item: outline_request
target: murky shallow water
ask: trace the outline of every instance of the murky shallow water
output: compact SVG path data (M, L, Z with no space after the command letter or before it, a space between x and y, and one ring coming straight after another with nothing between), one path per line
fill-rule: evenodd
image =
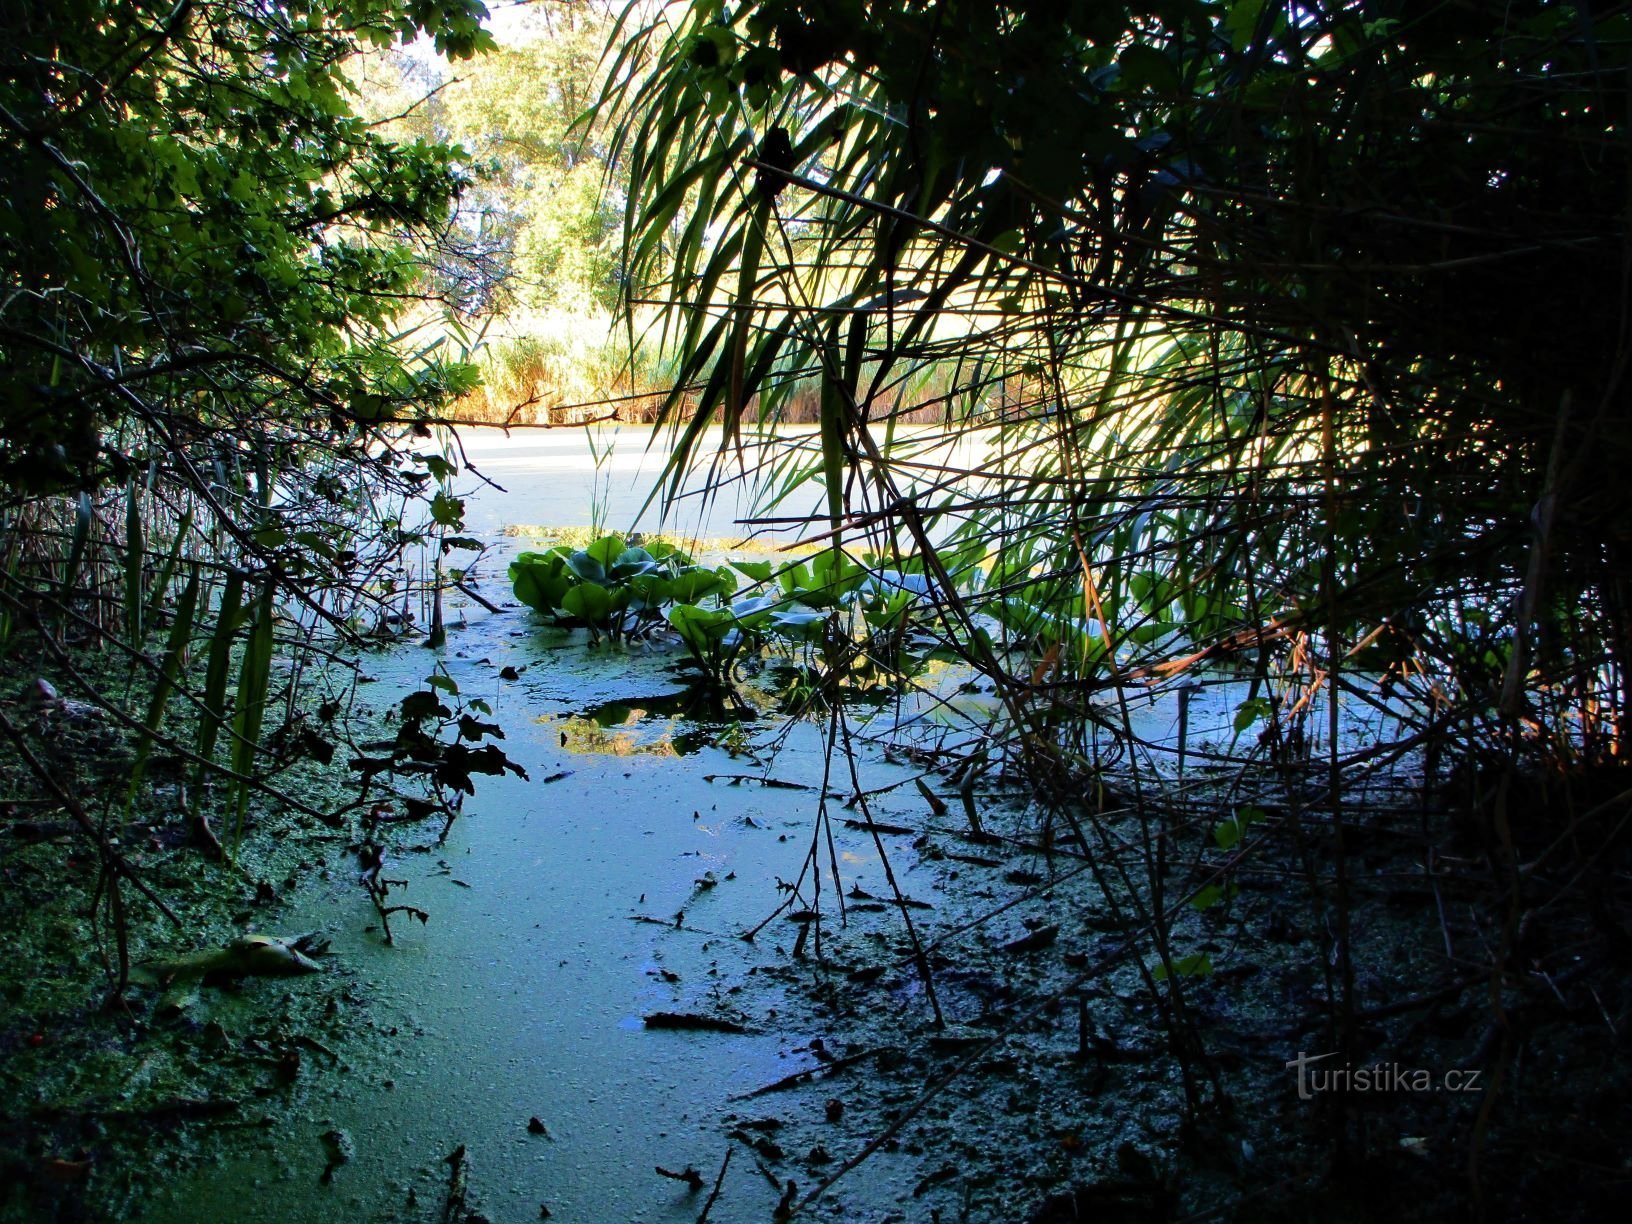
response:
M745 1102L739 1096L818 1062L810 1043L832 1031L784 975L798 926L778 917L752 944L739 937L775 912L811 845L826 761L820 726L744 716L737 728L691 718L669 650L585 648L583 637L544 627L519 610L491 617L473 605L440 656L466 696L488 700L529 780L485 778L444 846L403 850L386 873L410 883L392 898L430 911L426 927L397 916L395 946L385 947L350 858L336 857L325 882L306 888L279 924L288 933L320 927L333 937L333 970L321 978L253 986L329 993L358 1029L338 1069L313 1056L286 1123L246 1140L247 1151L177 1178L143 1218L158 1220L440 1219L449 1151L466 1146L473 1206L493 1220L594 1221L695 1220L703 1197L653 1171L695 1166L710 1185L727 1144L725 1118L779 1116L808 1149L813 1136L842 1161L875 1134L889 1108L838 1126L823 1122L824 1088ZM1038 1027L1018 1063L1009 1058L1000 1093L974 1080L924 1116L933 1142L877 1152L817 1207L816 1218L928 1219L920 1188L961 1151L971 1167L995 1159L994 1126L1037 1162L991 1175L985 1219L1019 1218L1035 1189L1059 1182L1075 1152L1151 1136L1172 1107L1173 1083L1132 1070L1121 1098L1087 1085L1072 1059L1075 1022ZM988 960L962 969L954 938L939 966L949 1020L978 1023L1011 984L991 977L991 954L1034 924L1070 915L1061 948L1099 946L1084 879L1072 897L1031 895L1053 864L1007 851L977 867L918 855L927 812L907 769L870 754L857 762L876 820L916 831L881 837L906 895L938 905L943 928L989 908L1000 917L960 938ZM480 467L510 487L471 499L471 528L491 536L507 523L582 523L595 467L580 434L511 443L484 436L471 447ZM893 971L851 1002L850 1029L872 1040L922 1042L927 1004L910 971ZM1218 683L1191 698L1187 725L1194 769L1233 739L1232 716L1247 687ZM711 1220L764 1221L777 1199L748 1149L739 1145ZM421 684L437 655L407 646L366 661L365 699L382 709ZM835 816L835 847L843 889L887 894L876 843ZM901 918L879 906L853 910L846 942L900 965ZM749 1033L649 1030L641 1017L661 1010L741 1018ZM1102 1022L1148 1044L1132 982L1105 988ZM1139 694L1130 713L1138 730L1156 743L1178 735L1174 705ZM628 462L625 500L605 503L608 525L629 527L656 462ZM942 675L942 689L960 716L979 720L993 702ZM355 1150L326 1185L324 1133L344 1130ZM697 536L733 535L731 507L717 502L718 518L690 525ZM1042 990L1042 966L1008 956L1015 974ZM762 766L745 753L775 737L781 749ZM883 713L926 728L945 715ZM785 1165L806 1187L826 1169ZM769 776L793 788L734 782L738 775ZM1049 1110L1040 1105L1039 1076L1053 1077ZM483 572L502 575L508 540ZM934 1050L918 1065L924 1079L937 1073ZM842 766L832 790L851 790Z
M811 1063L804 1019L788 1008L769 1029L758 1019L776 1004L775 984L756 985L749 1034L647 1030L640 1017L659 1010L734 1015L733 995L760 965L784 964L796 927L777 920L751 945L738 936L775 911L810 842L825 758L819 726L798 724L787 735L768 774L805 790L729 782L729 776L767 772L745 755L732 756L665 700L683 687L668 669L679 658L660 649L585 649L583 638L539 625L522 611L490 617L473 608L467 628L453 631L443 661L466 697L484 697L508 732L504 747L531 779L484 779L444 847L402 853L385 872L410 884L392 898L430 911L426 927L396 915L389 948L347 856L336 860L328 882L305 890L280 921L287 932L321 928L333 938L332 973L295 983L294 989L335 992L368 1029L340 1069L317 1074L297 1118L250 1157L210 1166L173 1184L144 1217L152 1220L406 1218L410 1187L425 1215L439 1207L448 1171L440 1160L461 1143L470 1152L473 1202L494 1220L538 1219L541 1203L562 1221L695 1219L699 1200L653 1172L718 1159L731 1098ZM434 656L412 646L366 661L365 696L386 705L420 683ZM881 892L885 884L871 836L839 827L837 847L845 886ZM738 1161L712 1219L763 1219L765 1185L749 1161ZM322 1186L325 1131L348 1133L356 1154ZM866 789L906 782L913 772L872 759L860 764ZM910 785L878 799L877 819L923 811ZM910 892L916 880L907 838L884 838ZM783 729L752 721L735 733L745 742ZM756 1194L729 1193L734 1177L758 1184ZM517 682L498 678L503 666L525 669ZM545 1124L548 1137L528 1132L533 1116Z

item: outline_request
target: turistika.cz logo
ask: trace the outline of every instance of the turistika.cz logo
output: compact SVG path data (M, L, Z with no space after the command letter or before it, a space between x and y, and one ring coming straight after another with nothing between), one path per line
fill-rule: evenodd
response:
M1315 1065L1336 1056L1336 1052L1309 1055L1300 1051L1295 1059L1283 1064L1288 1069L1296 1068L1299 1099L1312 1099L1317 1093L1330 1092L1348 1093L1465 1092L1479 1091L1482 1069L1453 1068L1437 1074L1430 1069L1409 1067L1396 1063L1384 1062L1358 1067L1347 1065L1321 1066Z

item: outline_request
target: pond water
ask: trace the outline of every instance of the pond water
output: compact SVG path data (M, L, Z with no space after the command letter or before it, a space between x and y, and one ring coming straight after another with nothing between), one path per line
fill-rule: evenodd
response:
M695 1219L699 1199L653 1170L701 1165L712 1184L732 1098L809 1064L813 1030L796 1010L777 1010L775 983L756 984L751 1017L732 1002L760 966L784 964L797 926L778 921L751 944L738 936L776 912L810 845L826 760L821 726L752 719L736 727L702 726L680 713L677 654L661 648L596 649L517 610L490 616L472 603L439 657L466 697L484 698L506 730L505 749L530 778L484 779L443 847L426 828L385 872L409 884L392 898L430 911L424 927L399 914L386 947L350 856L336 855L324 881L305 888L279 920L285 932L319 929L332 939L331 973L292 984L251 982L254 989L334 992L360 1026L336 1070L318 1057L293 1118L240 1153L173 1180L143 1218L159 1221L436 1218L448 1178L444 1156L463 1143L471 1160L472 1203L493 1219L582 1221ZM467 440L479 469L508 486L471 497L471 528L491 537L509 523L585 524L595 465L580 431L505 441L488 434ZM364 698L382 709L421 684L437 656L413 645L364 659ZM625 439L601 473L609 523L657 525L636 515L652 462ZM859 761L863 788L891 788L873 807L878 821L924 811L908 770L874 757ZM835 851L845 887L882 892L882 868L872 836L835 823ZM763 1220L767 1185L749 1160L736 1161L710 1218ZM745 1016L749 1033L649 1030L641 1017L663 1011ZM682 526L698 535L730 534L735 507L724 501ZM345 1132L351 1157L324 1185L325 1133ZM909 892L917 879L908 838L882 838ZM498 540L495 575L521 542ZM750 757L752 745L775 736L780 750ZM860 1180L891 1177L886 1157ZM784 786L737 780L768 775Z
M672 434L649 426L604 424L591 427L506 432L496 429L463 429L454 457L492 483L468 498L467 524L473 533L493 536L510 526L585 527L595 524L614 531L662 531L699 539L762 537L773 547L797 538L802 520L826 515L825 497L818 484L793 484L779 500L756 508L755 486L762 481L782 488L792 465L818 464L820 442L813 427L785 427L777 433L775 463L750 449L737 455L717 428L702 435L702 466L682 481L677 495L666 508L652 494L668 463ZM893 454L902 462L896 476L902 489L925 488L944 478L944 470L966 470L991 458L1001 441L989 430L948 437L937 427L915 426L896 430ZM714 492L703 494L711 469L719 479Z
M1046 996L1041 963L1004 950L1062 914L1082 915L1074 949L1103 945L1086 876L1055 890L1057 861L1014 844L969 855L946 819L933 856L915 770L862 745L855 763L875 821L900 830L877 835L846 824L835 800L831 851L816 821L820 791L847 798L853 783L841 762L830 779L823 726L745 711L726 723L688 718L674 651L659 644L597 649L516 609L497 615L456 603L444 651L405 646L365 659L364 699L380 711L419 686L439 658L466 697L488 701L528 779L485 779L441 847L430 828L410 835L385 874L408 882L392 899L430 911L424 927L398 914L386 947L352 858L336 850L322 879L303 888L279 922L285 934L320 928L334 941L330 973L290 984L252 983L250 989L324 991L354 1027L335 1067L318 1058L270 1132L246 1131L219 1160L173 1178L143 1217L157 1222L440 1219L450 1152L462 1144L470 1159L471 1205L494 1220L631 1221L696 1220L704 1196L654 1172L692 1167L712 1186L731 1123L777 1114L810 1152L812 1135L840 1161L862 1148L894 1106L825 1123L823 1089L751 1101L742 1096L827 1058L834 1032L787 970L800 925L777 916L752 943L740 936L775 915L819 831L820 862L839 866L822 880L823 911L831 916L835 890L873 899L889 895L881 847L908 898L940 910L949 1020L975 1022L1022 977ZM1003 1110L978 1083L928 1125L934 1142L878 1151L817 1205L814 1219L927 1219L938 1194L953 1192L947 1152L1002 1165L1011 1131L1038 1162L988 1173L984 1219L1020 1219L1034 1189L1058 1183L1078 1150L1151 1140L1175 1108L1173 1077L1138 1080L1096 1116L1071 1114L1071 1145L1061 1145L1059 1118L1092 1102L1073 1057L1076 1022L1037 1028L1019 1062L1008 1058ZM625 429L604 461L580 431L466 437L469 459L502 486L470 497L469 526L496 543L483 571L488 598L508 596L501 575L522 541L500 535L511 524L589 525L592 513L609 528L659 526L641 501L661 462L646 450L647 431ZM870 1041L927 1031L926 999L901 965L902 917L881 904L855 905L842 939L895 965L861 1006ZM708 1218L721 1224L769 1218L778 1196L751 1150L740 1144ZM1192 770L1204 766L1208 743L1227 748L1245 684L1215 683L1188 699ZM874 725L930 730L949 708L978 725L993 699L945 671L936 686L945 703L880 710ZM747 505L734 494L673 525L700 538L740 535ZM1126 712L1151 743L1175 741L1175 702L1139 691ZM745 1032L664 1031L642 1021L658 1011L741 1019ZM1104 990L1106 1012L1136 1034L1144 1024L1134 978ZM332 1133L344 1132L349 1159L323 1181ZM966 921L972 904L1000 915L989 931ZM827 1169L809 1162L794 1171L806 1188ZM1036 1099L1045 1070L1057 1095L1047 1110ZM1051 952L1047 972L1072 972Z

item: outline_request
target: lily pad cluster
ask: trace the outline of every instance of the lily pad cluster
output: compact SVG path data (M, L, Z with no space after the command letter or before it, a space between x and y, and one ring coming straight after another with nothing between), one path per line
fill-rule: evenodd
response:
M523 552L511 564L509 574L518 600L561 625L588 627L593 637L605 635L615 640L646 634L663 623L665 609L676 604L693 604L729 596L738 585L731 568L697 565L686 552L658 540L646 545L630 545L623 536L605 535L581 550L559 545L544 552Z
M579 550L560 545L545 552L524 552L511 564L510 575L518 600L562 625L587 627L593 635L616 639L649 634L666 625L686 648L689 663L710 683L729 688L738 662L768 646L809 647L858 638L873 644L893 643L890 656L898 661L913 614L928 608L928 584L922 573L884 569L870 556L859 562L840 550L827 550L791 564L745 560L714 568L697 564L682 550L660 543L633 547L620 536L606 536ZM739 575L752 583L739 596Z

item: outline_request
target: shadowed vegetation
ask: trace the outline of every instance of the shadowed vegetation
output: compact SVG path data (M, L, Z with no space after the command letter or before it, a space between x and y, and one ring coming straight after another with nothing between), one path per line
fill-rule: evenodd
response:
M1353 918L1380 895L1355 876L1360 847L1409 821L1423 863L1470 837L1487 942L1477 971L1448 959L1442 975L1487 986L1498 1032L1482 1049L1497 1083L1481 1109L1463 1115L1470 1193L1532 1173L1483 1163L1505 1071L1526 1044L1502 1016L1549 992L1521 963L1561 967L1588 946L1602 987L1625 952L1632 899L1622 884L1632 666L1624 463L1629 442L1625 78L1632 21L1624 10L1565 3L1421 5L1184 0L1146 5L763 1L629 8L624 64L607 97L621 112L614 148L628 169L630 301L667 307L654 331L685 385L662 409L678 440L670 474L722 460L704 424L722 424L727 451L801 379L820 383L821 447L760 436L757 470L777 495L807 480L827 490L827 515L809 526L836 552L920 556L941 635L994 690L994 711L924 759L951 779L1008 776L1030 789L1043 827L1087 859L1152 964L1147 984L1184 1056L1191 1106L1201 1108L1207 1054L1184 985L1214 968L1179 935L1182 900L1218 905L1222 880L1195 864L1173 880L1172 842L1201 811L1234 820L1217 847L1295 873L1320 935L1326 1040L1351 1060L1379 1052L1362 1018L1405 1002L1381 985ZM906 389L929 368L954 371L956 461L897 429ZM1200 693L1229 694L1233 733L1188 756L1184 712ZM1330 1119L1339 1169L1375 1160L1348 1105ZM1178 735L1141 733L1129 711L1150 692L1173 695ZM1524 943L1544 914L1554 938Z

